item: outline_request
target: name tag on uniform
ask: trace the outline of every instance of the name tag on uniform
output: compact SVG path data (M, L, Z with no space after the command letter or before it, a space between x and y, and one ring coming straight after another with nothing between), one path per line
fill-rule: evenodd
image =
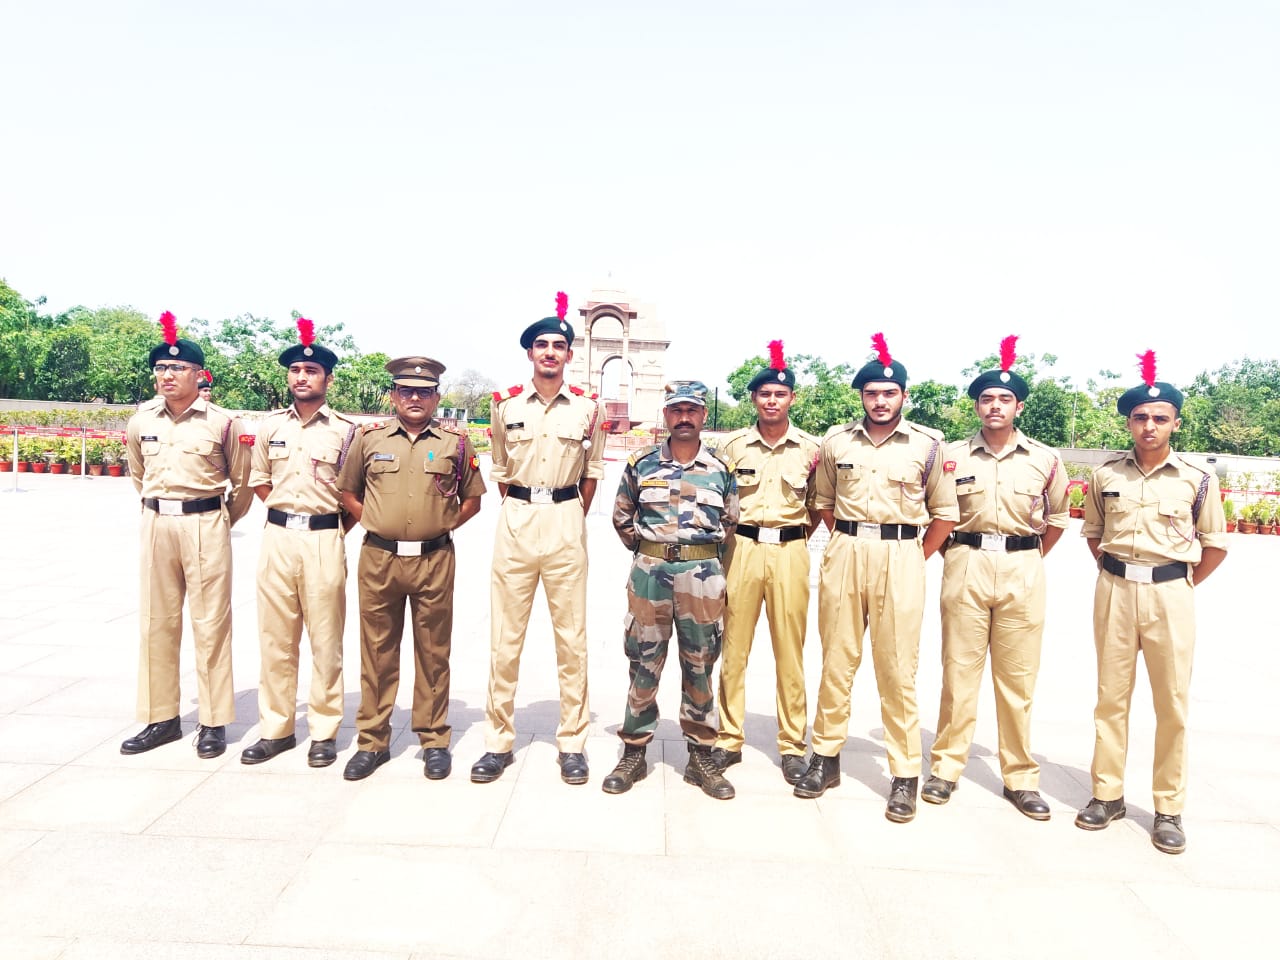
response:
M836 465L838 469L850 469L854 467L854 463L837 463Z
M640 488L653 488L660 487L665 488L669 486L667 480L658 478L659 479L648 479L640 481Z
M159 440L158 435L143 435L139 438L141 442L158 442Z
M1119 491L1103 491L1101 495L1104 498L1117 498L1121 495Z
M505 424L506 429L511 430L522 428L525 426L525 422L521 421L520 422L508 423Z
M956 485L967 483L973 483L976 479L976 475L972 475L961 478L956 478L955 481Z
M781 544L780 530L776 528L759 527L757 531L757 542L769 544Z
M739 475L746 476L753 476L756 474L756 470L751 468L740 468L735 472Z
M374 453L372 459L374 462L394 462L396 458L396 455L391 453Z
M856 535L859 538L864 539L881 540L881 525L878 523L871 523L859 521L857 526Z
M283 447L287 446L287 442L283 440L269 440L269 447L275 448L276 447Z

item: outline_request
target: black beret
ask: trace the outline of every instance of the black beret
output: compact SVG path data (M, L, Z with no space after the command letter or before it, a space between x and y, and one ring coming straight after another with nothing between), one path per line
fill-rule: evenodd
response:
M278 361L285 369L295 363L304 362L313 362L322 366L327 373L331 373L339 358L330 350L313 342L308 345L296 344L283 351L279 356Z
M794 391L796 382L795 373L788 366L778 370L770 366L762 369L754 376L747 386L749 392L753 393L765 385L782 385Z
M1013 393L1018 401L1024 401L1029 393L1029 386L1025 380L1015 372L997 369L986 371L973 380L968 389L968 396L976 401L985 389L1003 389Z
M572 347L574 336L573 327L566 321L558 317L553 316L544 318L535 322L525 329L520 338L520 344L526 350L531 349L534 341L540 334L546 333L559 334L565 337L570 347Z
M905 390L907 383L907 372L904 366L896 360L887 365L877 359L865 364L857 373L852 382L852 387L860 391L866 383L882 381L895 383Z
M205 361L203 351L199 345L191 341L179 338L172 347L168 342L162 342L151 350L149 356L148 367L154 367L157 362L168 361L179 361L188 362L203 368Z
M1117 411L1123 416L1127 417L1135 407L1145 403L1160 401L1170 403L1179 413L1184 400L1183 394L1174 386L1166 382L1156 381L1150 386L1144 383L1127 391L1117 399Z

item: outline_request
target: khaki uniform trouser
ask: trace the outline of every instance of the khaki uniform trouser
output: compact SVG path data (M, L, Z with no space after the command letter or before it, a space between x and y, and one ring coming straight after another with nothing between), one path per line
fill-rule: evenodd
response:
M1134 583L1104 571L1099 573L1094 596L1093 621L1098 669L1097 705L1094 714L1096 737L1092 768L1093 796L1101 800L1115 800L1124 796L1124 771L1127 752L1129 710L1136 679L1136 657L1141 650L1151 686L1156 722L1153 774L1153 800L1156 814L1177 815L1184 810L1186 787L1186 723L1195 639L1194 590L1186 578L1158 584Z
M894 777L918 777L922 763L916 683L925 588L923 550L919 540L885 541L863 539L836 532L832 533L820 566L819 601L819 629L823 652L823 667L814 722L813 747L816 754L830 757L838 755L847 737L853 680L861 659L863 634L870 628L873 659L890 770Z
M514 706L522 651L537 584L541 578L551 616L558 667L560 707L556 737L559 752L583 752L590 721L587 680L586 599L587 568L585 520L580 499L554 504L533 504L508 498L503 502L496 530L491 579L491 654L485 728L486 749L495 752L511 751L515 739Z
M225 508L196 514L162 516L144 507L141 520L140 631L137 719L150 725L180 715L179 654L182 636L182 605L186 598L195 648L199 724L219 727L235 720L232 650L231 580L232 566L228 516Z
M312 674L308 704L308 727L313 740L334 739L343 716L343 636L346 607L346 557L341 530L293 530L271 524L265 527L257 572L258 584L257 602L261 656L259 695L260 737L276 740L293 734L301 636L304 624L309 636L312 658Z
M941 592L943 681L937 735L932 751L932 774L948 781L957 782L966 765L976 726L979 694L989 647L996 710L1000 761L1003 783L1011 790L1037 790L1040 770L1030 750L1030 716L1040 660L1045 606L1045 582L1042 557L1038 550L1004 552L986 551L952 543L945 556Z
M809 596L810 561L807 540L801 539L779 544L762 544L743 537L737 539L727 576L727 602L718 694L720 728L716 746L730 751L741 751L744 741L745 673L762 603L766 610L776 669L776 714L778 726L777 744L780 754L804 755L806 748L807 708L803 660Z
M392 713L399 685L400 644L403 635L406 599L411 613L415 674L410 722L423 747L449 747L452 732L447 722L450 681L449 657L451 648L455 555L452 543L423 556L400 556L367 544L362 547L358 565L361 641L361 701L357 714L358 750L383 751L389 748Z

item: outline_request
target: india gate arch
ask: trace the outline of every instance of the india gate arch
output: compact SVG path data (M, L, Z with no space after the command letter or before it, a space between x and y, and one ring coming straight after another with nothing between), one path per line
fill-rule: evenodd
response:
M585 385L590 393L599 394L603 407L602 412L613 432L624 432L634 427L651 427L659 423L665 373L665 353L670 343L652 305L641 303L623 290L596 288L580 308L579 336L575 343L574 357L567 372L569 381Z

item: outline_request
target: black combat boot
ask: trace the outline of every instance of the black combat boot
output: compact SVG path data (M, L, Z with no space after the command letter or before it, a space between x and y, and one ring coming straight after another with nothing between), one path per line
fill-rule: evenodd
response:
M724 776L711 754L712 747L690 743L689 748L689 759L684 776L684 782L699 786L706 795L716 799L732 799L735 795L735 789Z
M911 821L916 813L916 795L919 777L908 778L894 777L891 783L891 788L885 814L886 818L893 822L904 823Z
M603 781L602 788L604 792L612 794L626 793L634 784L647 776L646 753L646 745L625 745L623 755L613 770Z
M838 786L841 780L839 756L828 757L813 753L807 771L794 787L793 793L796 797L811 799L820 797L827 789Z

